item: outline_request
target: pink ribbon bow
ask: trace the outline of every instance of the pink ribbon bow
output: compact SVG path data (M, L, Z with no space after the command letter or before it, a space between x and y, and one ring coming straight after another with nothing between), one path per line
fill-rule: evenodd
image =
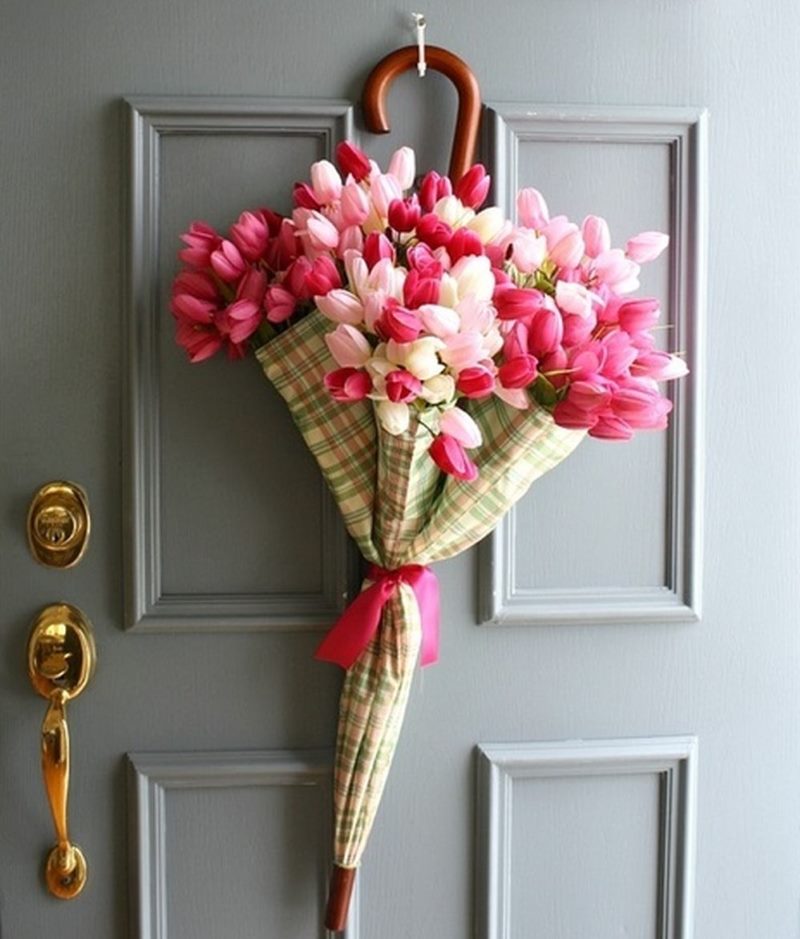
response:
M383 609L399 584L406 583L412 588L420 609L422 633L421 662L423 666L436 663L438 656L440 609L438 580L432 570L426 566L411 564L390 571L376 565L370 565L366 577L373 582L352 601L330 630L316 651L315 657L320 660L333 662L349 670L378 630Z

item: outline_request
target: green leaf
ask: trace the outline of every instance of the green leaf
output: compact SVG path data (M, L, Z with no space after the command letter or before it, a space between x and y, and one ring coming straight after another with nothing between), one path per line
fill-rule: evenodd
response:
M554 386L545 376L540 374L532 386L532 394L537 403L548 410L552 410L558 399L558 394Z

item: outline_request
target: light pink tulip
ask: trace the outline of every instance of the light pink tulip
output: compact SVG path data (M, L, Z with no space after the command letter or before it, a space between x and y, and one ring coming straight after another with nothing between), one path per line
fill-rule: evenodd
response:
M647 231L639 234L627 241L625 251L626 256L633 261L640 264L652 261L660 255L669 244L669 236L663 233L654 231Z
M556 216L543 228L543 233L547 241L549 259L560 268L571 269L577 267L584 255L585 248L582 236L578 227L564 216Z
M334 322L354 325L363 322L364 316L364 308L360 299L346 289L341 288L332 290L325 295L318 295L314 297L314 302L322 314Z
M386 219L389 206L393 200L402 198L403 192L397 180L393 175L385 174L377 174L370 183L370 195L373 205L379 216Z
M401 190L405 190L409 189L413 186L416 172L415 153L410 147L402 147L394 152L390 160L387 172L397 180Z
M588 257L594 258L610 249L610 232L606 220L598 216L589 215L583 221L581 229L585 247L585 252Z
M435 304L423 304L418 311L425 329L432 335L443 338L457 334L462 323L458 313L451 308Z
M637 377L647 377L657 381L665 381L679 378L688 374L688 367L683 359L678 356L659 351L653 351L638 356L631 366L631 374Z
M320 204L327 204L339 199L342 191L342 182L339 173L332 163L326 160L321 160L312 164L310 171L312 189L315 197Z
M480 446L482 439L481 431L472 417L459 407L454 407L445 411L440 417L440 431L453 437L466 448L472 448Z
M519 221L523 226L541 231L549 221L549 213L545 198L534 188L522 188L517 195L517 209Z
M443 337L444 348L439 353L442 360L455 371L459 372L463 369L478 364L485 354L483 338L478 332L467 332Z
M339 241L339 232L333 223L318 211L312 211L306 220L306 228L311 246L319 251L331 250L337 248Z
M340 323L334 331L325 335L325 340L332 355L338 364L342 367L360 368L366 365L372 354L371 346L365 336L352 325L345 323Z
M639 285L638 275L640 270L638 264L626 257L622 250L614 248L602 253L593 261L593 269L599 282L605 285L616 294L627 294L637 289Z
M369 200L367 194L361 186L353 182L349 182L341 189L341 214L345 226L360 225L364 222L369 213Z
M354 251L360 253L363 251L364 237L360 225L350 225L341 232L339 243L337 249L337 255L343 259L347 251Z

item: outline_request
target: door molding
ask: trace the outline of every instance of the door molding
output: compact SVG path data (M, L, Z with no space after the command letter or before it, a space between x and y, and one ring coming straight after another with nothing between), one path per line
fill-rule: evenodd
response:
M486 106L483 147L495 181L495 201L511 217L518 188L519 146L526 141L660 145L669 149L670 257L670 304L667 320L673 327L675 347L685 352L691 375L669 388L674 407L667 433L666 564L664 586L550 589L515 584L516 517L514 508L479 547L478 622L502 625L530 625L542 623L592 624L597 623L695 621L701 616L702 534L704 472L703 427L704 339L707 285L707 112L701 108L666 107L549 106L497 103Z
M352 136L352 105L344 100L225 97L133 97L126 100L129 159L126 294L125 394L124 474L124 544L126 579L125 622L129 629L160 632L189 631L301 629L328 626L343 608L351 578L353 563L346 534L331 496L320 477L322 575L320 589L314 592L216 593L165 593L162 584L161 508L160 464L158 323L167 313L159 306L159 170L161 141L168 135L246 135L319 138L321 152L331 156L338 141Z
M514 824L513 808L515 783L520 780L553 777L656 774L659 781L659 812L658 903L656 939L693 939L696 835L697 739L693 736L620 739L486 744L477 746L476 936L480 939L509 939L512 907L511 848Z
M243 787L296 786L317 788L321 802L321 817L328 820L332 794L332 754L328 751L275 750L271 751L241 751L142 753L128 753L128 788L132 934L135 939L169 939L167 914L168 876L165 833L167 823L166 795L169 790ZM329 820L321 832L318 846L317 877L319 892L319 939L331 936L323 925L325 900L329 871L327 862L332 834ZM357 881L345 939L359 939L359 894Z

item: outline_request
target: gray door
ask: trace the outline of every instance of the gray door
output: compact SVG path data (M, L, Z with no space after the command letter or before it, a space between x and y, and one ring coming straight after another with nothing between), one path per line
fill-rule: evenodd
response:
M189 367L173 344L166 299L180 231L197 216L222 227L252 204L287 209L290 184L359 122L355 103L368 70L388 50L411 41L410 14L360 0L321 5L177 0L170 4L19 2L2 3L2 517L0 931L5 939L58 935L75 939L255 939L320 936L329 838L330 768L340 675L310 656L351 583L354 558L315 468L281 403L252 362ZM794 309L800 199L796 169L800 16L795 4L574 2L471 4L430 0L428 40L461 54L474 67L486 102L483 149L502 205L519 185L536 185L558 212L606 215L617 242L645 228L672 234L670 255L650 269L644 288L667 299L670 345L685 351L694 371L678 393L672 432L621 446L589 442L538 484L488 544L439 567L445 613L440 664L417 675L396 761L359 881L348 939L549 939L796 938L800 860L798 637L798 436L794 384L800 332ZM69 710L73 751L69 825L90 866L87 889L71 903L49 897L40 870L54 837L38 763L43 704L24 674L28 627L42 606L59 599L81 606L94 625L100 661L93 682ZM34 488L59 477L84 485L93 511L93 537L85 560L68 572L38 567L26 549L25 513ZM453 91L441 77L408 74L391 90L392 139L360 138L380 160L401 142L417 146L421 166L445 167L455 107Z

